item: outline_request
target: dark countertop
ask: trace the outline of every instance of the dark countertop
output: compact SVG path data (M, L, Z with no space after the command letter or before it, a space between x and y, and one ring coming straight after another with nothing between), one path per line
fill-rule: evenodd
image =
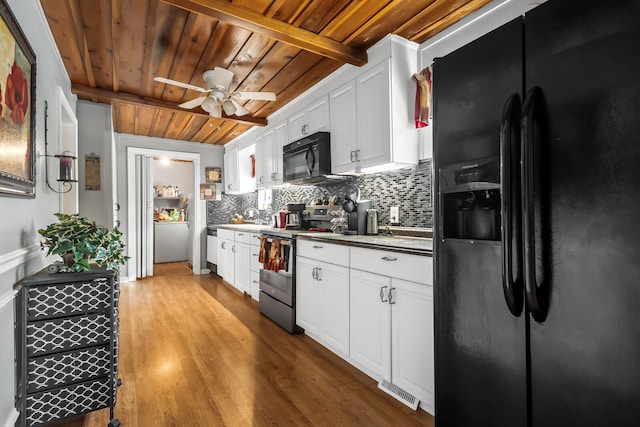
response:
M330 233L302 233L297 235L298 239L303 239L326 242L373 249L378 249L427 256L432 256L433 246L432 238L400 236L370 235L346 235Z
M331 233L325 233L311 232L299 230L286 230L288 232L295 234L297 238L366 248L373 249L378 249L427 256L432 256L433 250L433 243L431 238L400 235L389 236L387 235L347 235ZM213 229L225 229L258 233L264 230L285 231L284 229L274 228L267 225L262 225L247 223L242 224L221 224L207 226Z

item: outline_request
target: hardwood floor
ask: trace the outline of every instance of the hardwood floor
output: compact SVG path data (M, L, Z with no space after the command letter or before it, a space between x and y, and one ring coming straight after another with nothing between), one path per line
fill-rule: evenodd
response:
M116 415L124 426L190 426L434 426L434 418L422 410L413 411L377 388L376 382L306 336L289 334L259 312L257 304L247 295L242 295L220 279L207 275L193 277L186 263L156 264L154 277L121 284L120 316L121 322L120 376L124 384L119 388ZM59 424L68 427L105 427L108 422L108 410L102 410Z

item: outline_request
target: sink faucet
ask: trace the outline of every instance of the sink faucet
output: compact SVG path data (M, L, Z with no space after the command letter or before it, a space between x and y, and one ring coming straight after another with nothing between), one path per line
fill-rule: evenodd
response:
M386 225L386 229L381 232L380 234L383 235L393 236L393 234L389 227L389 225Z

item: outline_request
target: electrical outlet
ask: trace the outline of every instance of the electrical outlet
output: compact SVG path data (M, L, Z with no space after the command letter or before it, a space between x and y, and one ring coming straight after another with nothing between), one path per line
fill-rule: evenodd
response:
M390 207L390 223L399 223L399 207L397 206L394 206Z

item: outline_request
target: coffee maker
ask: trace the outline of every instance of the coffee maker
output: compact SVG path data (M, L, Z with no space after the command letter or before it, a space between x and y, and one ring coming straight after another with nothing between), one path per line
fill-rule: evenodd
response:
M286 215L286 222L285 229L291 229L298 230L302 228L303 215L306 205L303 203L295 203L293 204L287 204L287 208L288 212Z
M367 234L367 212L372 206L372 202L368 200L355 201L350 213L349 211L347 216L348 222L348 227L343 234L362 235Z

